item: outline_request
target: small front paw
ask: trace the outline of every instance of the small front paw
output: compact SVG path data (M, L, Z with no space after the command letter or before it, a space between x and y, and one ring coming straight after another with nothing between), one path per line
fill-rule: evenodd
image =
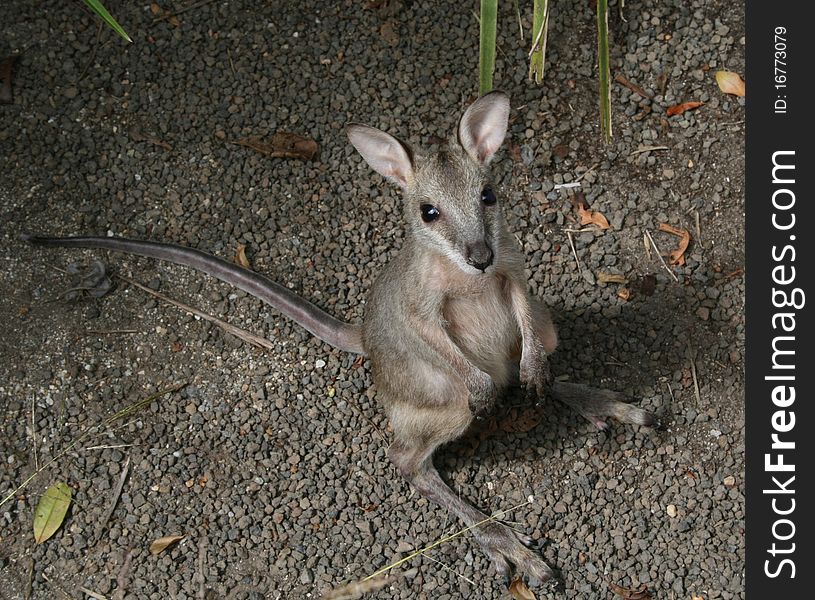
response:
M481 373L468 382L469 394L469 407L471 412L476 416L488 411L494 406L498 396L498 389L490 376L485 373Z
M520 367L520 378L521 384L525 387L527 395L531 400L535 401L542 400L546 395L552 383L553 379L548 359L542 351L530 357L527 361L526 356L522 361Z

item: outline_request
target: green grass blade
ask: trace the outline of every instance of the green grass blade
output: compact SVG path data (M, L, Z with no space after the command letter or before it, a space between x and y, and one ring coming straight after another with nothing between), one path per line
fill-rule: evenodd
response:
M529 79L534 81L539 84L543 81L545 65L545 58L548 30L549 15L548 6L548 0L534 0L533 9L533 17L532 38L533 44L529 56L530 61L529 66Z
M99 0L84 0L85 4L92 10L111 28L126 41L132 43L132 39L130 37L103 5Z
M600 109L601 127L606 143L610 142L612 136L611 105L610 68L608 32L608 11L607 0L597 0L598 53L600 93Z
M498 0L481 0L480 29L479 81L479 95L483 95L491 91L493 87L493 76L495 65L497 18L497 6Z

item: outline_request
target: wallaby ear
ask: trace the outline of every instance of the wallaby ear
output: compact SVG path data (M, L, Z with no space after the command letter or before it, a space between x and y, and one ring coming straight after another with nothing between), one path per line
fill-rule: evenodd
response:
M458 129L458 139L460 144L469 155L480 164L485 165L489 162L502 143L507 132L510 105L508 96L500 91L493 91L481 97L471 104L461 118Z
M413 154L410 147L389 134L369 126L353 123L346 126L346 133L351 143L372 168L386 178L392 181L404 189L414 181Z

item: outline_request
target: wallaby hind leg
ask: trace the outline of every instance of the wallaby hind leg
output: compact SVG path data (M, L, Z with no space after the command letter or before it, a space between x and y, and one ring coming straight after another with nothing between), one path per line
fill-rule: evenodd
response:
M401 473L420 494L458 516L467 527L473 527L471 532L495 567L498 574L508 582L513 574L522 574L541 582L549 579L553 576L553 572L537 553L528 547L533 540L525 535L518 533L503 523L493 520L475 527L474 525L487 519L487 515L462 499L450 489L440 476L432 461L432 450L425 446L408 446L396 441L390 448L389 455Z
M651 413L628 403L626 395L609 390L593 388L585 385L554 381L552 388L552 395L558 400L572 408L602 430L606 428L607 424L601 417L612 417L621 422L654 427L659 427L659 419Z

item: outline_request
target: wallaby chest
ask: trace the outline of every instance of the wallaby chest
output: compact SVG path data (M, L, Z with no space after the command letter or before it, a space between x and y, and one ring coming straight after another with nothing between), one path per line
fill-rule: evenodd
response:
M510 360L517 355L520 342L520 331L515 320L506 286L508 281L500 275L481 277L478 285L452 291L445 298L442 311L448 335L472 363L490 374L497 386L507 385L511 376Z

